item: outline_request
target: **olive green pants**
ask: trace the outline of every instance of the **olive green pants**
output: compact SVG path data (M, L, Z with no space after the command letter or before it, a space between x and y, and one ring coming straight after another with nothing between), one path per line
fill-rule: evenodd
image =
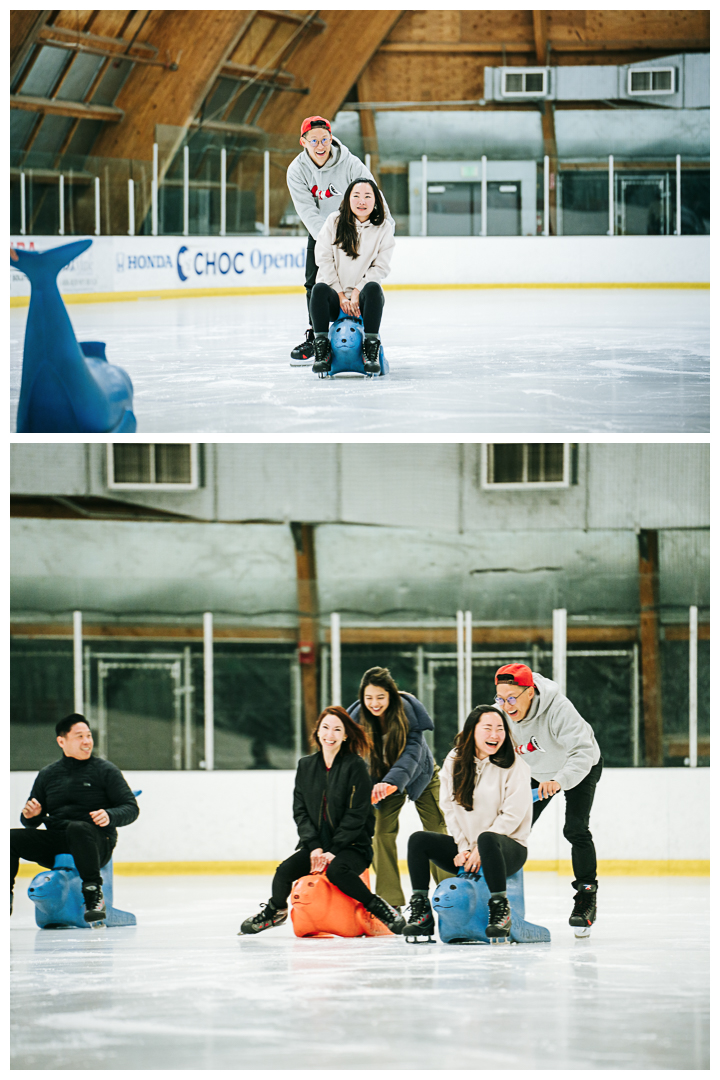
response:
M399 907L405 904L398 865L397 848L398 821L400 812L407 798L406 793L396 792L383 799L375 808L376 821L373 845L373 869L376 874L376 893L392 905ZM440 783L439 768L435 765L432 779L415 803L424 831L446 834L447 830L439 802ZM432 875L436 883L453 875L439 869L431 863Z

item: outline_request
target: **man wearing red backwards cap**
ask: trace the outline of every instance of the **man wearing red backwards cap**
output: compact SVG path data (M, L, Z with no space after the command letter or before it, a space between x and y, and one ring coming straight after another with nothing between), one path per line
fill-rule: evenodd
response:
M525 664L515 663L500 667L495 675L496 691L495 704L505 712L518 751L530 766L533 788L537 788L539 797L533 808L533 824L553 796L561 790L565 793L566 809L563 835L571 843L575 894L573 911L569 921L571 926L589 928L596 919L597 869L596 853L589 827L589 819L596 786L602 771L602 756L591 726L583 719L556 683L532 671Z
M317 268L314 255L316 239L327 217L339 208L345 191L352 181L363 178L375 179L363 162L349 151L332 132L329 121L320 116L311 116L302 121L300 143L304 150L291 162L287 172L287 182L295 209L309 233L305 273L305 287L309 314L310 296L316 280ZM291 351L291 358L296 361L307 361L314 356L314 335L311 323L303 342ZM385 203L385 214L394 227L394 222Z

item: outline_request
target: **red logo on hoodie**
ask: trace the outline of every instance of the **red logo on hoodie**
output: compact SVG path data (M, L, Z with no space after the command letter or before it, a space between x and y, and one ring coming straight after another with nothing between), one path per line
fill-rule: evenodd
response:
M543 753L544 749L540 746L535 737L532 737L527 744L516 746L515 750L519 755L529 754L537 751Z
M342 195L332 184L324 191L319 189L318 185L313 186L310 193L320 201L323 199Z

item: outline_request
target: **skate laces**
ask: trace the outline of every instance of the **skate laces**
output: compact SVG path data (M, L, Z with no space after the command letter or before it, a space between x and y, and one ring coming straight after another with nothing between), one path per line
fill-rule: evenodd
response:
M426 912L426 907L429 903L428 898L420 895L413 895L410 900L410 909L409 913L410 917L410 922L417 922Z
M507 898L498 897L500 898L490 898L488 903L490 923L501 921L510 913Z
M595 902L594 893L587 891L579 891L575 894L574 903L573 916L579 916L586 917L591 911Z

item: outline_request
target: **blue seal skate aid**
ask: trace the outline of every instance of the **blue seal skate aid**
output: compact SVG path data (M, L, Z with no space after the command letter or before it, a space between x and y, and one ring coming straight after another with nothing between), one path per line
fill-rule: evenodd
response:
M331 376L352 374L365 376L362 354L362 344L365 332L362 319L347 315L342 310L328 332L331 349L331 367L329 372ZM380 369L379 376L388 375L389 369L382 345L379 354Z
M91 246L91 239L74 242L40 253L16 249L17 261L11 260L11 266L24 272L31 282L31 297L26 326L21 387L16 429L20 433L128 433L136 431L136 420L132 410L134 389L126 371L106 361L104 342L78 343L57 283L58 272Z
M461 870L457 877L443 880L435 889L432 899L432 908L441 941L448 943L478 942L491 943L485 932L489 920L488 905L490 893L481 870L479 874L468 874ZM550 932L546 928L525 921L523 874L522 869L507 879L507 894L511 909L512 924L509 941L515 943L551 942Z
M36 923L41 928L69 927L92 928L84 918L85 907L81 887L81 881L73 859L68 853L56 856L53 870L44 870L33 878L28 889L28 896L34 902ZM113 907L113 866L112 859L101 869L102 887L107 915L101 926L137 925L135 915Z

